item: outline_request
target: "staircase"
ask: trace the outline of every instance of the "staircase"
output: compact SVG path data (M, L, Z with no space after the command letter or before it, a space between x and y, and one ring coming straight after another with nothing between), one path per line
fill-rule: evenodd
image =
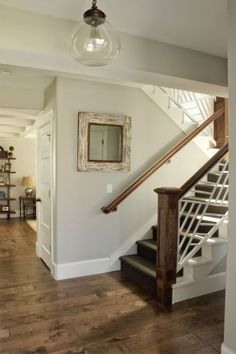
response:
M214 113L214 107L215 97L187 91L176 89L161 87L145 85L140 89L185 133L187 134L202 123ZM199 135L192 141L210 158L214 153L215 142L214 137L213 127L209 126Z
M118 195L100 210L106 215L117 211L119 205L147 180L195 138L213 124L218 124L218 128L217 144L218 148L215 153L190 179L179 188L158 188L154 190L158 195L158 226L152 226L152 239L137 241L137 254L120 257L122 273L156 296L158 303L164 307L169 309L175 302L225 288L225 260L227 245L228 192L228 157L227 100L220 99L214 113L201 124L188 134L152 165Z
M225 287L225 258L227 251L227 232L228 210L228 161L224 159L219 162L184 195L179 200L179 220L177 282L173 286L173 303L193 297L220 290ZM121 262L121 270L125 277L130 279L146 290L155 295L157 291L157 275L156 271L157 267L157 256L158 226L152 226L152 238L137 241L137 254L123 256L120 258Z

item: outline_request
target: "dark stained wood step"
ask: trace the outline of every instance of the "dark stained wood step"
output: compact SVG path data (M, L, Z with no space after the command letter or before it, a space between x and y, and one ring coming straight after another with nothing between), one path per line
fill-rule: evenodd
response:
M210 172L209 174L208 172L207 179L207 180L211 182L215 182L215 183L217 182L219 177L219 173L215 172ZM225 174L229 172L225 172L219 181L219 183L223 183L226 177Z
M153 239L148 239L146 240L141 240L136 242L137 244L138 255L142 257L155 264L156 264L157 245L157 241Z
M227 206L215 205L209 205L207 208L207 213L217 214L221 214L221 215L225 214L228 209L228 207ZM199 213L200 215L203 211L205 207L205 204L203 204L199 210ZM191 203L188 203L185 209L187 211L191 207ZM195 212L198 206L197 204L193 206L192 212ZM187 198L185 196L184 201L185 201L189 198ZM190 197L189 201L193 200ZM204 200L205 200L205 198L201 198Z
M153 239L156 240L157 240L158 230L157 225L153 225L155 226L152 226L152 231Z
M124 256L120 257L121 263L121 271L123 275L137 284L141 287L149 292L154 295L156 294L156 268L154 264L141 257L137 255L130 255L128 256Z

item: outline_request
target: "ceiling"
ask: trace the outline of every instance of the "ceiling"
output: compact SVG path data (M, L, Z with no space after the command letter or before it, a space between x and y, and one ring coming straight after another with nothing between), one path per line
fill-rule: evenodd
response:
M108 19L114 26L119 31L188 48L223 57L227 57L227 0L106 0L98 0L99 7L107 13ZM26 0L0 0L0 4L52 16L74 20L78 20L82 16L83 12L91 6L91 0L42 0L38 1ZM4 68L0 66L0 91L4 93L9 92L20 92L20 90L43 92L56 74L38 70L27 69L4 65ZM0 108L0 137L9 137L30 136L40 111L37 109L28 109L26 106L19 109L8 108L13 106L9 106L4 108Z
M52 75L39 70L27 69L7 65L1 66L0 64L0 88L1 96L5 97L11 95L18 95L20 91L30 92L31 91L38 92L41 97L45 89L53 79ZM30 109L26 107L22 108L14 108L10 107L0 107L0 138L19 137L35 137L34 130L34 126L37 120L40 110L38 109Z
M107 13L108 19L119 31L172 44L204 52L223 57L227 57L227 0L122 0L98 0L99 7ZM38 1L26 0L0 0L0 4L49 15L59 17L76 20L80 19L84 11L91 6L91 0L42 0Z

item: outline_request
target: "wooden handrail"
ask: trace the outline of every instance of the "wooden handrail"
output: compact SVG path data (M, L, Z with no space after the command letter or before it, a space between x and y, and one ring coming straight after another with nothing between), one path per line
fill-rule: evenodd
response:
M203 123L199 126L192 132L188 135L175 146L171 149L158 161L147 170L137 179L125 190L116 198L110 203L106 206L102 207L101 210L106 214L116 210L118 205L126 198L136 189L144 182L155 172L162 166L188 143L207 127L210 124L220 117L221 117L224 112L224 107L223 107L217 111Z
M224 156L228 151L229 150L228 143L226 143L217 153L200 168L186 183L184 183L180 189L181 191L179 197L180 198L188 192L207 172L212 168L213 168L216 163L224 157Z

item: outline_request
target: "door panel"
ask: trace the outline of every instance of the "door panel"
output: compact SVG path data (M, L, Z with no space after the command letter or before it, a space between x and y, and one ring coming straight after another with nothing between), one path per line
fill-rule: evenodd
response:
M41 201L38 205L38 213L39 217L38 224L38 231L39 255L49 268L51 268L51 235L52 231L51 222L51 172L52 165L51 160L51 123L46 124L46 125L39 129L38 142L38 181L37 196Z

